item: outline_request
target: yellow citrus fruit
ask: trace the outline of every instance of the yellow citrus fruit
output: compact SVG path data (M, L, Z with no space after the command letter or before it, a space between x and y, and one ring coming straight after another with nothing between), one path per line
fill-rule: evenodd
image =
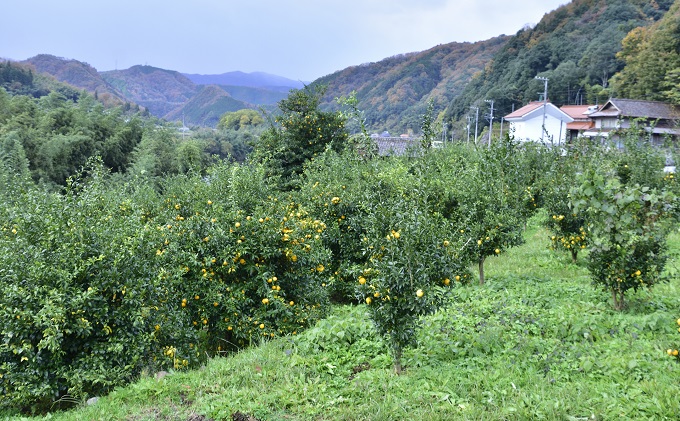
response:
M239 228L241 226L240 222L236 222L235 225L236 228Z
M371 297L367 297L366 300L365 298L366 304L370 305L372 301Z
M667 353L669 356L672 355L672 350L671 349L667 349Z
M496 248L495 251L496 254L500 254L500 249Z
M416 295L418 298L423 297L424 293L420 288L418 291L417 289Z
M456 281L460 281L460 276L458 275L456 275L455 278Z
M448 247L450 244L451 243L447 240L446 239L443 243L444 248L445 247Z
M364 285L366 283L366 279L362 276L361 275L358 279L359 284Z
M262 303L266 305L266 304L270 303L269 302L268 298L264 298L263 300L262 298Z
M451 279L447 278L443 280L444 284L448 286L450 284L450 280Z
M260 329L264 329L265 326L262 322L259 326Z
M672 355L674 356L678 356L679 353L677 349L675 349L674 351L673 349Z
M294 301L290 301L289 304L291 306L295 305L294 304Z

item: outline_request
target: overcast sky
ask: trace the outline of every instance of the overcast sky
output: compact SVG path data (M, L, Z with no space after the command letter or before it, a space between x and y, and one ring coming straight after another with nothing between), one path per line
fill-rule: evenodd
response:
M246 72L261 71L303 81L309 81L353 65L376 61L397 54L426 50L439 44L485 40L501 34L513 35L525 25L538 23L542 16L570 0L240 0L74 0L3 0L0 27L0 57L21 60L43 53L85 61L99 70L125 69L139 63L186 73L217 74L238 70Z

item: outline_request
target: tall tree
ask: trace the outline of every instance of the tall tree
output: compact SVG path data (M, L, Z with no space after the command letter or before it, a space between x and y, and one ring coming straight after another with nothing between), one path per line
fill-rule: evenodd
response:
M324 112L319 109L319 105L326 88L322 86L307 87L303 89L291 91L288 97L277 104L282 114L272 122L269 129L264 132L254 152L254 158L268 163L273 175L280 177L283 188L290 189L295 188L304 169L304 165L328 148L339 152L345 148L348 137L345 127L345 118L341 112Z
M629 32L622 42L623 49L617 56L626 63L626 67L611 80L617 95L636 99L657 100L669 100L678 103L677 93L678 69L680 69L680 1L676 1L663 18L652 26L636 28Z

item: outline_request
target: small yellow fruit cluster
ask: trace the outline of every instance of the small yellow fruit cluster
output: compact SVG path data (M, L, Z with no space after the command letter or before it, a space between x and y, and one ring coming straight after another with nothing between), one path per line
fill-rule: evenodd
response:
M671 348L667 349L667 353L668 355L677 359L680 361L680 351L679 353L678 349L669 349ZM676 323L680 326L680 318L678 319L677 319ZM679 326L678 329L679 333L680 332L680 328Z
M400 233L399 231L391 230L390 234L387 235L386 238L389 241L393 239L399 239L400 237Z

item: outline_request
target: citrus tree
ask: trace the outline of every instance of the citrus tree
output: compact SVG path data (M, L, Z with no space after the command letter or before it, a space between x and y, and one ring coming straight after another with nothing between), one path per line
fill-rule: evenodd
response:
M90 176L71 178L63 195L47 193L34 186L26 185L14 190L11 198L3 197L0 208L0 282L3 292L0 302L0 315L4 321L0 337L0 406L34 412L50 409L53 402L69 396L73 399L106 392L133 379L143 368L156 367L153 358L156 344L153 337L153 322L163 293L157 282L152 248L157 239L154 231L144 229L148 215L147 200L154 200L155 194L144 182L112 188L100 163L94 163L85 170Z
M376 206L372 215L374 219L373 229L364 240L364 249L368 258L364 269L356 278L356 297L367 305L370 317L379 335L387 340L392 353L395 372L402 373L402 356L404 348L415 344L416 332L420 322L420 317L434 312L444 304L446 290L469 278L467 263L461 253L461 237L446 219L395 202Z
M345 129L345 116L340 112L329 112L320 110L319 105L326 88L322 86L307 86L303 89L293 89L287 98L279 101L278 106L282 113L270 122L270 126L262 135L254 150L253 159L266 163L272 175L279 177L283 190L289 190L298 187L299 177L303 172L305 164L312 160L327 148L337 151L343 150L347 144L348 135Z
M508 140L496 142L489 148L485 148L469 153L469 161L457 180L455 190L458 206L453 217L457 220L463 235L467 237L466 247L478 265L480 285L485 283L484 262L489 257L498 255L504 251L523 242L523 230L527 220L534 208L535 198L531 192L532 176L532 169L519 146Z
M588 267L594 283L611 293L614 308L620 310L624 308L624 298L627 291L650 287L667 279L664 269L667 258L667 250L666 239L669 232L670 222L669 204L674 200L672 193L638 185L625 185L617 178L590 170L580 177L581 185L572 191L573 205L576 212L585 212L591 239L588 258Z
M569 148L554 153L552 166L540 190L542 207L546 210L543 224L550 232L551 246L552 250L564 250L569 252L573 262L577 261L578 253L588 246L588 235L586 229L586 222L583 214L579 214L572 208L570 194L572 189L578 185L576 176L583 168L581 148L577 145L573 145ZM597 159L590 154L589 159Z

